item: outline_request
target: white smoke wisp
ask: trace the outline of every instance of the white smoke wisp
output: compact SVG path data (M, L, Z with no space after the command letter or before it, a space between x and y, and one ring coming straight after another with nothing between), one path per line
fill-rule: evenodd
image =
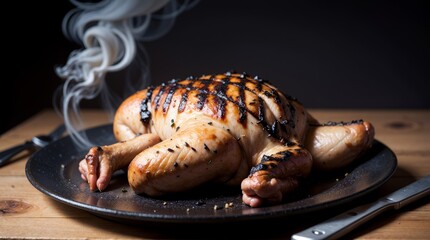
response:
M108 73L117 72L126 69L128 73L124 80L124 85L129 94L147 85L150 80L149 65L148 57L141 42L154 40L166 34L172 27L177 16L197 4L198 0L186 0L182 1L176 0L106 0L91 2L81 2L77 0L70 0L77 7L64 16L62 27L64 35L70 40L82 45L82 49L71 52L65 65L55 69L58 76L64 79L64 83L54 96L54 105L57 111L63 116L66 128L76 146L83 149L93 145L83 131L85 124L81 117L80 110L81 101L93 99L100 95L105 108L112 119L115 107L122 100L106 85L106 77ZM132 80L132 75L140 77Z

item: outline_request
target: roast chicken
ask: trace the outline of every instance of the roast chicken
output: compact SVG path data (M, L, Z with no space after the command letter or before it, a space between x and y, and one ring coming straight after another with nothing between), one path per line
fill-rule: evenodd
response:
M108 187L112 174L119 169L127 169L128 182L134 193L154 197L186 191L207 183L224 184L241 188L243 203L251 207L256 207L281 203L286 196L294 191L314 171L330 171L347 166L360 157L371 145L374 138L374 129L371 123L361 120L321 123L311 116L297 99L284 93L279 89L257 76L253 77L245 73L226 72L222 74L191 77L181 80L173 80L158 86L151 86L128 97L117 109L113 123L113 131L118 142L111 145L92 147L79 164L79 170L83 179L87 181L92 191L103 191Z

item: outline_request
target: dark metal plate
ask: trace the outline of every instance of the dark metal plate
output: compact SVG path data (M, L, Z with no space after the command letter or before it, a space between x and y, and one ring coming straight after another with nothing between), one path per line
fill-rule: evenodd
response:
M90 192L86 182L81 179L78 169L78 162L83 158L87 151L77 149L68 136L51 144L37 152L30 158L26 165L26 175L31 184L37 189L43 193L62 203L85 210L102 217L119 221L143 222L190 223L205 223L254 220L289 216L308 213L342 205L374 190L387 181L397 168L397 159L395 155L387 146L376 140L371 150L355 165L337 172L318 176L314 175L289 199L280 205L257 208L250 208L242 203L240 187L234 188L229 188L213 186L204 186L191 192L173 196L160 198L153 198L137 195L129 187L126 178L125 172L120 171L115 173L108 189L103 192ZM113 144L114 140L111 124L85 130L88 137L98 145ZM224 204L231 204L227 209Z

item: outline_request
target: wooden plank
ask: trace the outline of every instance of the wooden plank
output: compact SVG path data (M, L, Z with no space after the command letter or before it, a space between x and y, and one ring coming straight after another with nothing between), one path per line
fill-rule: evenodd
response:
M381 217L378 217L367 223L366 223L346 236L346 239L398 239L402 240L407 239L428 239L428 230L430 226L429 224L425 224L421 221L414 221L404 220L395 218L388 218L385 216Z
M129 226L111 221L101 219L95 216L88 217L80 217L76 218L72 217L64 218L26 218L14 219L0 218L0 238L9 239L17 238L20 239L26 238L33 239L157 239L162 237L163 235L150 229L143 230L134 226Z
M179 238L188 238L223 237L225 228L241 233L243 237L272 238L288 238L295 232L318 222L334 214L334 212L323 212L321 216L306 218L298 217L292 221L284 220L285 228L273 228L271 221L262 221L254 223L222 225L223 229L219 229L217 225L208 225L199 227L191 226L179 226L150 224L138 225L119 223L101 218L87 212L56 201L40 192L29 183L25 175L25 164L29 156L24 154L18 160L0 169L0 238L62 239L130 239ZM368 120L374 124L377 134L377 138L395 152L398 159L398 169L390 180L362 201L368 201L389 193L413 181L430 173L430 110L350 110L310 109L311 113L321 121L346 121L362 118ZM426 197L399 210L389 212L377 217L346 236L346 238L375 239L427 239L430 226L430 197ZM48 132L57 124L61 122L61 118L52 111L46 110L13 129L0 136L0 149L13 145L31 137L36 134ZM84 116L88 123L88 127L98 126L109 122L104 112L97 110L84 111ZM260 231L250 231L250 229L267 229Z

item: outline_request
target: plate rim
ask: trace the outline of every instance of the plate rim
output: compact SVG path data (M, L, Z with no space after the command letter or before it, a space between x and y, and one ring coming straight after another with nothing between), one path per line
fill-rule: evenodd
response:
M386 145L377 139L374 142L381 145L392 157L393 163L387 174L379 182L375 183L369 187L349 195L317 204L300 208L293 209L282 210L282 206L288 205L289 203L280 204L272 206L265 206L257 208L262 210L257 210L255 214L229 215L194 216L191 214L184 218L183 215L179 216L170 215L152 214L113 209L96 206L86 203L79 202L56 194L46 186L42 186L32 173L31 165L37 158L38 154L51 146L57 142L64 141L70 136L65 136L30 156L25 167L25 173L28 180L36 189L53 199L64 204L89 212L101 217L119 221L136 221L160 223L212 223L221 221L223 222L256 220L279 217L283 217L312 213L320 210L332 208L336 206L343 205L367 194L378 188L388 181L394 174L398 166L398 159L394 152ZM84 132L93 131L100 129L111 128L112 124L109 123L85 129ZM280 210L264 212L263 210L268 208L280 208ZM307 200L305 198L298 201Z

